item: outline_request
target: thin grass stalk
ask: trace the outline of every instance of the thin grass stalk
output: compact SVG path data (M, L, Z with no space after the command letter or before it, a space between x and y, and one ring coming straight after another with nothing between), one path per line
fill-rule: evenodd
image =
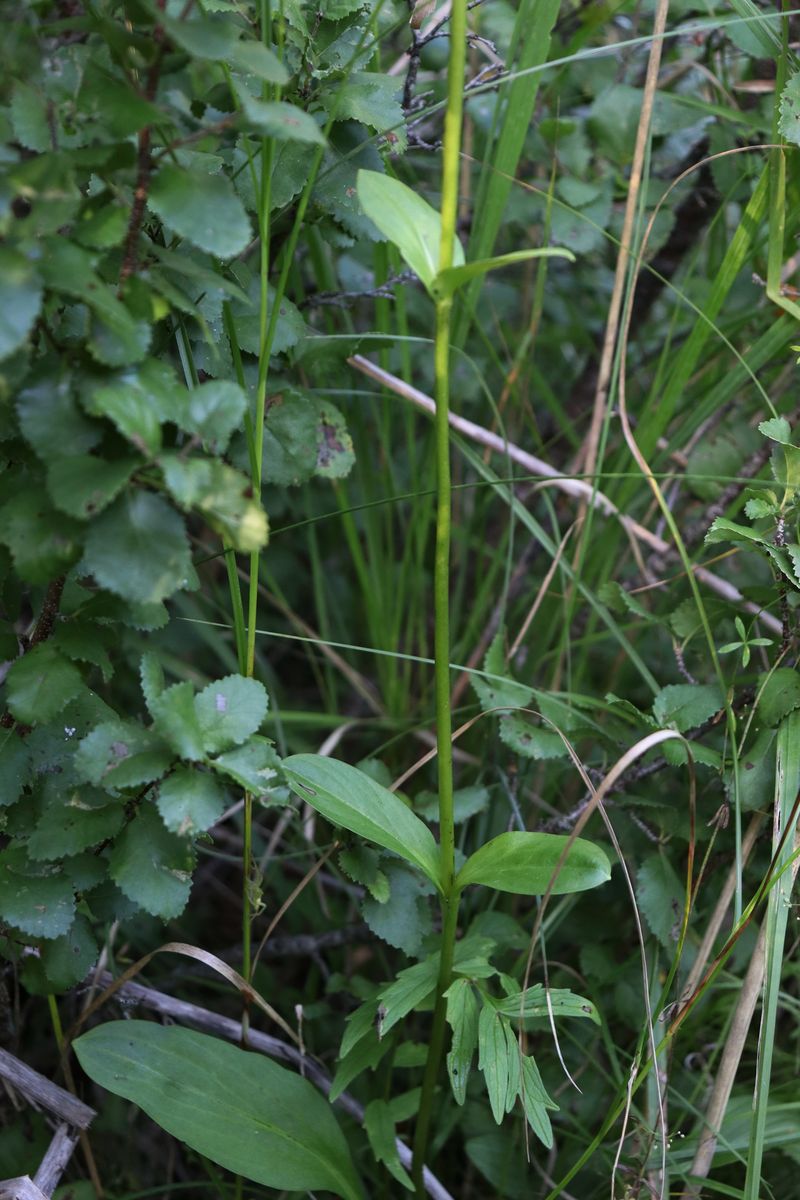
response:
M429 1141L435 1087L439 1075L445 1036L446 1003L445 992L450 985L458 915L458 895L455 889L455 847L452 730L450 703L450 556L452 500L449 433L450 349L452 299L448 296L436 300L436 326L434 355L436 412L435 431L437 481L436 543L434 573L434 658L442 896L442 929L436 1002L414 1138L412 1176L418 1197L424 1196L424 1164ZM447 102L444 126L439 270L452 268L456 243L467 24L467 0L454 0L451 12Z
M774 869L778 876L770 890L765 925L766 950L765 981L752 1121L743 1200L759 1200L761 1192L761 1175L765 1138L777 1014L787 925L795 874L791 868L786 870L795 850L794 830L787 830L787 823L796 819L795 802L800 786L800 713L792 712L782 722L777 733L775 805L773 832Z

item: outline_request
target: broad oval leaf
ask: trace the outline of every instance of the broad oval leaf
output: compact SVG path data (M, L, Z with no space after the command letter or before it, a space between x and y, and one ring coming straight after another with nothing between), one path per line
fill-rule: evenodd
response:
M399 181L374 171L361 169L357 176L358 197L364 212L384 236L395 245L408 265L417 275L431 294L439 269L441 230L441 215L410 188ZM454 246L453 265L458 268L464 264L464 251L457 238Z
M456 886L459 890L470 884L482 884L503 891L525 895L542 895L547 891L569 839L566 835L523 832L507 832L489 841L471 856L457 875ZM574 840L553 884L552 894L563 894L589 889L605 882L610 878L611 868L606 854L600 847L579 838Z
M84 1072L110 1092L134 1102L166 1131L225 1168L252 1181L292 1192L325 1189L347 1200L361 1200L363 1195L346 1143L327 1101L304 1079L263 1057L209 1036L176 1026L164 1027L148 1021L128 1020L105 1023L77 1039L73 1045Z
M398 797L357 769L341 761L310 754L292 756L284 761L283 770L287 780L300 797L333 823L392 851L420 868L441 891L438 847L430 830Z

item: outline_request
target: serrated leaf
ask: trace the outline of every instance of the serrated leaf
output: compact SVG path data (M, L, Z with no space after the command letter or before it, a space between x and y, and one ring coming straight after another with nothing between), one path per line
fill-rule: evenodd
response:
M316 426L317 455L314 473L319 477L331 479L339 479L348 475L355 461L355 456L352 439L348 433L344 417L334 405L326 401L317 401Z
M562 737L554 730L537 726L514 713L501 713L498 724L501 740L518 754L536 760L554 759L567 756L568 750Z
M321 145L325 144L324 135L311 114L296 106L284 101L262 101L250 95L244 88L239 88L239 94L242 105L242 120L247 129L262 136L273 138L279 141L287 141Z
M419 277L430 292L438 274L441 236L441 215L407 185L377 172L362 169L358 172L357 181L358 196L365 213L387 239L395 245L406 263ZM464 264L464 252L460 242L456 238L453 255L453 266L459 266Z
M74 786L67 789L58 789L50 797L28 840L27 851L32 860L52 860L74 855L115 836L122 825L124 814L122 804L111 800L107 793L84 786Z
M780 103L779 133L788 141L796 145L800 145L800 73L793 75L787 82L781 95Z
M305 1079L281 1068L264 1057L181 1027L134 1020L105 1023L73 1042L79 1062L89 1076L115 1094L132 1101L170 1133L229 1171L270 1187L292 1191L328 1190L347 1200L362 1200L362 1192L347 1146L327 1101Z
M23 961L21 976L24 986L30 993L41 995L66 991L82 981L97 961L98 947L87 918L79 913L66 933L52 940L45 940L41 945L37 956L27 955Z
M314 473L318 456L316 445L316 431L317 409L312 398L293 388L286 388L282 392L271 397L265 423L263 458L268 467L268 480L279 486L295 486L308 480Z
M152 713L152 705L165 689L165 681L163 669L158 655L154 652L148 651L142 656L139 673L142 691L148 710Z
M288 71L274 52L259 41L253 40L237 41L227 54L227 60L231 66L246 74L250 74L263 81L283 85L289 81Z
M386 904L390 895L390 888L388 878L381 869L379 852L363 844L358 843L340 850L338 857L339 868L354 882L363 885L378 904Z
M486 843L468 859L456 877L456 887L460 890L471 884L481 884L503 891L525 895L543 895L553 881L552 894L564 894L588 889L602 884L610 878L611 870L607 856L599 846L580 838L573 840L563 863L554 877L555 870L569 841L567 836L541 833L511 832L499 835Z
M745 513L751 519L755 520L771 516L776 514L776 505L773 503L760 497L752 497L745 503Z
M8 357L24 343L32 329L41 309L43 290L38 272L28 259L16 250L0 246L0 361Z
M186 840L167 830L152 804L145 802L139 808L133 818L116 840L109 861L109 874L123 893L152 915L168 920L179 916L188 901L191 885L191 872L195 861Z
M191 562L188 541L182 519L162 498L151 493L138 490L122 496L90 525L86 540L83 564L86 571L94 576L100 586L132 602L157 603L190 583Z
M152 181L148 201L149 206L170 230L199 248L222 259L228 259L242 252L250 241L252 234L250 221L231 183L226 177L183 168L168 162L158 170Z
M226 60L233 49L238 33L237 27L229 17L206 16L194 9L187 17L158 16L160 21L171 40L194 58L213 60Z
M391 1108L388 1102L382 1099L373 1100L366 1106L364 1114L364 1125L373 1154L378 1162L382 1162L393 1178L409 1191L414 1191L413 1182L400 1161L396 1143L396 1132Z
M87 419L77 406L73 392L73 378L63 370L47 370L43 368L40 376L34 378L20 391L16 407L23 435L42 461L49 466L59 457L88 454L102 439L102 425Z
M529 706L533 697L533 689L508 678L504 650L505 632L502 627L494 637L484 658L483 669L486 675L473 675L471 681L480 701L483 711L502 707L517 708Z
M204 731L196 709L194 688L190 682L184 681L166 689L153 698L149 708L154 721L154 729L175 752L180 758L191 761L199 761L205 757Z
M79 671L55 649L48 642L34 647L21 657L17 659L9 670L6 682L6 702L10 711L16 720L29 725L45 723L60 712L81 690L83 682Z
M413 957L417 955L425 938L433 929L432 917L426 897L431 888L400 864L387 863L383 873L388 882L390 894L386 901L381 901L372 896L367 896L360 907L365 921L373 932L384 941Z
M266 738L254 735L241 746L222 754L210 761L209 765L215 770L236 782L255 797L260 798L266 795L277 779L281 761L272 743Z
M159 451L162 437L161 430L162 413L160 403L146 388L142 387L137 374L128 371L127 377L93 390L87 404L88 410L95 416L105 417L113 423L122 435L144 455L149 458Z
M203 734L206 749L208 753L216 753L242 743L257 731L267 713L268 705L267 691L259 681L239 675L231 675L208 685L195 699L195 707Z
M12 847L0 853L0 918L29 936L47 939L55 938L67 932L73 921L75 913L75 902L72 884L59 868L49 867L36 869L28 862L22 850Z
M447 1056L447 1070L454 1098L459 1105L464 1105L466 1098L466 1089L472 1062L478 1039L478 1004L471 981L463 978L455 981L446 992L447 1002L446 1017L452 1031L451 1049Z
M11 97L10 114L16 140L28 150L44 153L52 149L52 135L48 117L46 101L40 92L28 83L17 80L14 85Z
M759 677L758 710L761 720L770 727L776 726L791 712L800 707L800 677L794 668L780 667L769 673Z
M303 754L284 760L283 771L295 792L330 821L384 847L417 866L440 888L438 848L430 831L395 794L382 787L357 769L343 762L315 755Z
M784 417L773 417L759 423L758 428L759 432L769 439L784 445L792 446L791 437L791 428L788 420Z
M75 754L75 768L81 778L98 786L117 789L155 781L167 770L173 760L173 754L159 737L135 722L118 720L103 723L82 739Z
M210 380L188 392L185 406L180 415L180 427L210 444L217 452L222 453L226 450L232 434L243 427L248 402L245 394L238 384L228 380Z
M253 497L251 484L248 478L218 459L206 457L187 459L178 454L162 456L160 460L166 486L177 503L188 512L193 509L203 514L209 525L230 542L234 549L246 554L259 549L268 541L268 527L266 514L261 506Z
M11 551L16 572L26 582L33 584L45 583L63 574L80 557L82 528L78 522L53 508L47 498L43 481L27 475L20 477L18 491L0 509L0 539Z
M668 951L673 951L678 938L685 901L685 886L678 877L664 854L652 854L645 859L637 873L636 895L638 904L651 930Z
M157 807L167 829L182 836L193 836L208 829L218 820L225 808L225 793L210 774L190 767L178 767L163 780L158 789Z
M373 1025L345 1056L341 1057L332 1081L328 1099L333 1103L357 1076L367 1069L374 1069L393 1046L393 1039L389 1038L379 1039ZM397 1065L396 1055L393 1063Z
M717 683L705 685L685 684L670 685L662 689L655 698L653 705L653 716L660 726L673 726L681 732L695 728L713 717L723 707L724 697Z
M31 770L30 754L26 743L14 729L0 728L0 808L14 804L29 781Z
M50 496L57 508L71 516L85 520L97 514L110 504L126 484L138 464L135 459L127 458L107 460L89 455L77 455L73 457L56 459L47 469L47 485Z
M328 114L338 121L352 119L380 133L392 130L397 140L393 145L394 152L401 153L405 146L405 114L402 107L402 82L395 76L355 70L346 79L326 88L320 98Z

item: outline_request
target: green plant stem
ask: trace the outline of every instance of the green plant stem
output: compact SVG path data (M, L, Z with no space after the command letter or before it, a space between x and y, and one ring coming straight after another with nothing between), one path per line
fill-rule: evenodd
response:
M450 985L455 945L460 894L454 891L449 897L443 898L442 905L443 924L441 940L440 961L435 1008L421 1093L419 1110L414 1134L413 1147L412 1176L417 1196L421 1198L425 1196L423 1173L429 1140L434 1097L445 1040L447 1002L444 994Z
M434 642L439 810L443 926L441 938L440 965L433 1022L414 1136L412 1174L417 1197L424 1197L423 1171L430 1133L434 1094L444 1047L446 1007L445 993L450 984L456 935L459 898L454 886L455 868L452 731L450 705L450 552L452 507L449 434L451 298L437 299L434 358L436 415L435 420L435 445L437 476L437 504L434 579ZM456 235L467 23L467 0L454 0L451 14L447 104L444 127L439 271L453 267Z

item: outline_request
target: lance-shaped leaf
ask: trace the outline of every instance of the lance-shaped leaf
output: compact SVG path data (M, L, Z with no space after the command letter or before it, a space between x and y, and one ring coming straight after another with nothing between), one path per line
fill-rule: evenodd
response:
M269 1187L294 1192L324 1190L348 1200L362 1200L361 1188L345 1141L328 1103L308 1081L260 1056L212 1037L175 1026L163 1027L150 1021L112 1021L93 1029L73 1043L83 1071L107 1090L133 1102L169 1133L228 1170Z
M438 847L428 827L394 794L357 769L343 762L315 755L294 755L283 762L284 774L296 793L331 822L390 850L420 868L441 891Z
M538 257L564 258L571 262L575 262L575 257L569 250L562 248L531 248L458 265L443 270L438 273L430 289L435 298L450 298L460 287L477 277L497 269Z
M395 245L405 261L432 294L434 282L439 273L439 264L441 233L441 218L439 213L407 185L378 172L361 169L357 176L358 197L364 212L386 238ZM453 259L456 268L465 262L462 245L455 240Z
M511 994L498 1000L492 998L491 1003L500 1014L514 1018L548 1017L551 1013L555 1016L587 1017L595 1023L600 1025L600 1019L595 1005L590 1001L568 989L549 989L549 994L541 984L535 984L526 989L524 993Z
M452 1038L451 1049L447 1056L447 1068L453 1094L457 1104L464 1105L466 1098L466 1089L474 1053L478 1039L478 1004L471 980L462 978L455 980L446 993L447 1001L447 1020L452 1029Z
M579 838L573 841L562 864L561 859L569 840L567 836L541 833L509 832L496 837L485 844L469 858L456 877L456 886L459 890L470 884L482 884L502 891L526 895L544 895L552 881L552 894L563 894L589 889L607 881L610 877L610 863L604 851L594 844Z

